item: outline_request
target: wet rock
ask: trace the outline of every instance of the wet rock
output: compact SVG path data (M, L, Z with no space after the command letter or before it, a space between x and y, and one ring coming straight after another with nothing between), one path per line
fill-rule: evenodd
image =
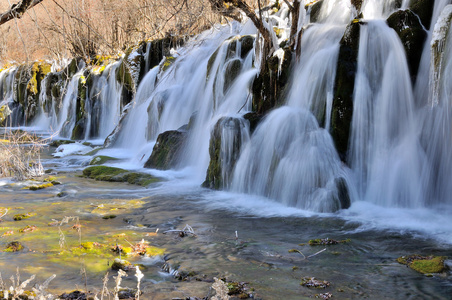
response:
M284 55L281 63L278 56L273 56L267 59L267 63L261 72L253 82L252 88L253 100L252 107L254 111L260 114L264 114L270 110L283 104L288 91L290 77L294 60L294 55L289 48L284 48Z
M411 11L417 15L420 19L424 27L428 30L430 29L431 21L433 13L434 5L435 1L431 0L412 0L410 3L409 7Z
M241 60L239 59L234 59L229 61L228 61L226 65L224 82L223 91L226 92L231 86L240 73L242 66Z
M119 259L120 258L115 258L113 263L112 264L111 269L116 271L119 270L128 271L133 269L134 267L131 263L125 260Z
M166 170L174 168L178 166L179 159L184 147L183 147L187 137L187 131L172 130L161 133L158 137L150 157L147 161L144 166L146 168L153 168L162 170Z
M7 122L6 122L12 111L10 110L8 105L4 105L0 107L0 126L3 127L5 126Z
M404 10L406 11L399 10L391 15L387 20L388 25L396 31L404 47L407 56L407 60L412 82L415 83L418 70L423 50L424 43L427 36L427 32L423 28L418 17L410 10Z
M243 118L249 122L250 134L252 134L257 127L260 121L262 120L263 116L254 112L251 112L244 115Z
M332 112L331 119L331 134L340 157L345 163L348 146L353 109L353 96L357 64L359 41L361 23L355 20L348 25L344 34L340 42L340 48L336 74Z
M232 117L223 117L217 121L211 134L209 147L210 161L203 187L215 189L221 189L229 185L230 183L232 172L236 162L239 157L243 141L243 135L247 133L247 126L244 119Z
M340 177L341 178L336 178L335 181L337 192L337 202L340 203L340 209L346 209L350 207L351 203L348 187L346 182L344 178Z
M355 8L359 13L361 11L361 7L362 7L363 0L351 0L351 3Z
M319 0L321 1L312 2L306 5L305 8L309 13L310 11L310 22L313 23L317 23L320 16L320 14L321 8L324 1L325 0Z
M41 88L41 83L44 78L51 69L51 64L44 62L36 62L29 64L20 65L16 74L14 86L15 94L14 100L22 107L23 117L27 122L31 122L38 113L39 101L39 96Z
M76 142L72 140L55 140L53 141L48 145L52 147L57 147L57 148L62 145L71 144Z

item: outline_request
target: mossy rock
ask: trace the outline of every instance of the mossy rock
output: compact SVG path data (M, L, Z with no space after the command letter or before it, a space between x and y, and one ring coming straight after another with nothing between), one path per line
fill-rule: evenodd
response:
M24 214L17 214L13 216L13 220L15 221L19 221L27 219L31 217L36 216L36 213L28 213Z
M310 22L313 23L317 23L320 16L320 14L321 8L323 4L323 0L320 0L320 1L308 3L305 7L305 9L308 10L310 9Z
M0 107L0 126L2 126L2 127L6 125L6 122L11 113L11 110L10 110L8 105L4 105Z
M109 215L102 216L102 219L107 219L105 220L109 219L113 219L117 217L118 216L114 215L111 214Z
M334 90L333 104L331 118L331 134L337 150L342 161L346 161L349 139L351 122L353 113L353 97L357 64L361 22L353 22L347 26L347 28L340 42L340 48L337 66L336 76Z
M52 141L49 145L49 146L58 148L59 146L64 145L75 143L75 141L71 140L56 140Z
M5 248L4 252L16 252L20 251L24 249L23 245L19 242L17 241L13 241L9 243L8 243L6 247Z
M113 157L107 156L96 156L91 160L89 164L92 165L102 165L106 163L106 162L118 160L118 159Z
M243 59L247 58L246 57L249 53L254 47L255 37L251 35L244 35L240 37L238 41L241 45L241 58Z
M94 167L89 167L84 169L83 171L83 175L90 178L97 180L104 181L111 181L112 177L117 175L126 173L129 171L119 168L103 166L92 166Z
M118 182L127 182L131 184L143 186L147 186L153 183L160 182L161 179L145 173L132 172L122 169L113 167L101 166L93 166L87 168L83 170L83 175L89 178L101 181Z
M242 64L240 59L233 59L229 61L228 61L225 67L224 81L223 92L226 93L226 92L232 85L235 80L239 75L241 71L242 68Z
M361 7L362 7L363 0L351 0L351 4L355 7L358 12L361 11Z
M262 120L263 116L259 114L254 112L251 112L244 115L243 118L249 122L250 132L251 135L254 132L258 125L261 120Z
M43 189L48 188L53 186L55 185L51 182L47 182L39 185L33 185L28 187L29 190L34 191Z
M397 259L398 262L406 265L418 272L424 274L441 273L445 271L446 269L445 263L446 257L440 256L423 256L415 254L408 256L402 256Z
M424 27L428 30L430 29L435 1L431 0L412 0L410 3L409 7L411 11L417 15L420 19Z
M163 170L166 170L177 167L179 161L179 157L183 150L183 147L187 137L187 132L183 131L173 130L171 131L167 131L160 134L159 135L150 157L147 161L144 166L146 168L151 168Z
M337 192L337 197L336 202L341 206L337 209L348 209L351 205L351 201L348 187L345 179L341 177L340 178L336 178L335 181Z
M253 100L252 101L252 107L254 111L260 114L265 114L270 110L284 104L288 91L290 79L292 72L294 60L294 53L288 48L284 48L284 56L282 60L281 69L279 59L277 56L272 56L268 58L265 67L253 82L252 89Z
M131 270L133 267L133 265L129 262L125 260L122 260L118 258L115 258L113 262L111 268L111 269L116 271L120 270L127 271Z
M175 57L171 56L167 56L166 55L165 60L162 66L162 71L164 72L173 64L176 59Z
M213 189L221 189L229 185L234 166L239 157L242 144L241 136L244 129L244 124L242 119L231 117L224 117L219 119L212 130L209 145L209 149L210 161L205 180L202 186ZM225 128L231 130L234 134L231 157L229 162L224 163L225 155L222 151L222 134Z
M417 16L412 11L408 10L403 11L399 10L391 15L387 20L388 25L396 31L404 47L406 54L412 82L415 83L421 58L422 57L423 47L427 36L427 32L423 28Z

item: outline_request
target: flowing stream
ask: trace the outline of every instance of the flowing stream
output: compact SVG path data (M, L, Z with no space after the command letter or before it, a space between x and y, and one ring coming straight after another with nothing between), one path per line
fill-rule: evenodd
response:
M150 45L145 52L145 73L130 103L123 103L123 87L116 79L122 60L109 64L102 73L93 77L92 88L81 97L79 90L86 70L84 66L64 84L64 95L60 104L51 103L44 91L39 95L40 111L31 129L47 136L57 131L59 138L70 139L81 120L76 111L81 102L86 113L81 141L71 145L47 148L43 165L58 177L62 184L39 191L23 190L27 184L4 179L0 181L1 205L16 213L28 210L37 211L36 225L43 226L51 219L61 220L69 214L78 216L82 226L81 237L65 227L68 243L77 244L77 238L94 242L100 235L103 242L114 242L112 237L122 233L134 241L144 238L157 247L164 248L166 256L157 258L131 258L145 267L144 291L152 300L194 296L205 298L214 277L225 276L234 280L249 282L260 299L297 299L319 293L300 285L300 278L310 276L333 282L327 290L339 299L449 299L452 294L451 270L427 278L396 262L397 257L416 253L452 256L452 137L451 130L452 60L451 1L435 0L430 26L424 26L426 38L416 82L412 81L403 43L385 20L395 12L410 7L410 1L363 1L360 21L355 7L345 0L325 0L317 14L303 8L308 1L302 1L299 23L301 39L296 46L301 55L292 64L291 76L281 104L266 114L254 129L246 118L253 109L252 88L259 71L259 38L252 22L219 25L191 39L182 47L171 50L171 63L165 57L159 65L151 68L148 60ZM0 254L0 271L7 278L16 272L11 266L19 266L25 274L37 274L42 281L53 273L58 274L52 289L56 294L83 283L79 270L85 268L91 290L99 290L111 260L97 261L82 258L72 261L71 270L53 255L62 235L56 231L50 231L41 245L35 244L31 233L22 240L31 253ZM345 158L340 157L331 134L338 60L345 33L351 22L359 26L358 46L349 142ZM98 182L77 176L98 154L115 157L105 165L151 174L160 178L161 182L142 187L119 183ZM181 154L172 170L160 170L144 168L159 135L170 130L186 134ZM0 108L10 105L12 126L20 125L20 108L14 98L16 68L0 71ZM217 131L221 136L220 148L222 192L202 188L211 157L212 139ZM278 12L268 17L268 26L275 26L273 39L282 42L287 36L290 25L286 4ZM308 241L315 238L352 239L347 243L324 248L308 246ZM179 281L160 268L166 263L170 266L170 273L176 270L196 273L197 280ZM193 227L198 237L182 237L163 231L181 229L186 223ZM108 204L118 217L107 221L96 210ZM1 231L17 230L19 225L6 218ZM285 52L280 49L273 54L279 58L280 75ZM130 275L126 282L129 286L135 284ZM109 147L96 148L106 140ZM14 237L5 236L4 241L12 241Z

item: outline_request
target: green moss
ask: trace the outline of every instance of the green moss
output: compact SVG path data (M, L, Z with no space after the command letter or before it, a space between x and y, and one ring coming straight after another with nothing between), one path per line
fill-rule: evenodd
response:
M8 244L5 249L4 252L16 252L20 251L24 249L23 245L19 242L17 241L13 241Z
M101 166L92 166L94 167L89 167L84 169L83 171L83 175L90 178L97 180L106 181L111 181L112 177L127 172L127 170L122 169L113 167Z
M37 213L27 213L25 214L17 214L13 216L13 220L16 221L24 220L37 215L35 214Z
M331 245L347 243L351 241L350 239L342 240L336 240L327 238L325 239L315 239L309 240L308 244L312 246L323 245Z
M26 233L35 231L37 228L36 226L32 225L27 225L26 227L19 229L19 233Z
M162 248L154 247L155 246L150 246L146 248L146 255L151 257L158 256L163 256L164 252L165 254L166 249Z
M90 165L102 165L109 161L111 161L118 160L118 159L113 157L107 156L96 156L91 160Z
M164 61L162 69L164 73L171 65L172 65L175 60L176 59L172 56L166 56L165 61Z
M183 148L187 135L187 133L183 131L172 130L161 133L158 137L150 157L143 167L148 168L153 168L157 169L164 170L170 169L176 167L179 161L179 157Z
M446 270L444 262L447 257L439 256L423 256L415 254L414 255L406 256L399 257L397 260L399 263L407 265L414 270L420 273L425 274L436 273L440 273Z
M130 270L133 266L130 262L116 258L113 263L111 267L112 270L121 270L126 271Z
M0 107L0 126L4 126L6 125L5 123L8 117L11 113L11 111L8 106L9 105L4 105Z
M71 144L76 142L72 140L55 140L53 141L48 145L54 147L58 147L62 145Z
M157 182L161 181L161 179L145 173L130 172L126 170L114 167L100 166L87 167L83 172L83 175L90 178L97 180L103 181L120 182L127 182L133 184L144 186Z
M44 183L39 185L33 185L28 187L26 187L30 190L34 191L47 188L54 186L55 185L51 182L46 182L48 183Z

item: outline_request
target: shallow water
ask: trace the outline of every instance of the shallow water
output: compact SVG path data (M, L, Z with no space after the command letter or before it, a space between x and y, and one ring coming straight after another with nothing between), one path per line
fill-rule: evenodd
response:
M40 283L53 274L58 276L50 283L49 291L58 294L76 289L85 289L85 277L79 270L86 269L87 290L99 292L102 286L102 279L115 257L113 253L103 256L82 255L77 257L60 254L58 226L47 226L54 218L61 221L64 216L78 216L81 224L81 235L71 228L76 220L60 226L65 235L65 249L78 246L80 242L123 243L135 243L144 238L153 246L166 249L164 257L172 268L197 274L188 281L179 281L161 269L165 262L163 258L126 258L132 262L146 265L142 287L144 291L142 299L165 299L208 296L213 277L225 277L232 281L248 282L250 287L254 288L256 297L264 299L301 299L325 292L333 293L335 299L449 299L452 294L452 274L448 273L429 277L420 274L395 261L400 256L416 253L452 256L452 245L446 228L440 233L440 226L435 227L434 212L410 212L420 218L419 224L412 226L402 221L410 211L384 210L356 202L351 209L334 214L316 214L285 207L266 199L253 196L210 191L177 179L145 188L121 183L105 183L79 177L80 171L65 172L60 170L77 169L72 166L57 166L55 175L63 184L37 191L23 190L23 185L2 180L0 186L0 206L11 209L0 224L0 234L15 229L15 235L0 238L0 248L12 240L20 240L27 250L17 253L0 252L0 269L4 280L15 274L19 266L22 280L33 274L37 275L35 282ZM301 277L314 277L331 282L331 286L324 290L309 289L300 285ZM348 243L329 246L310 246L306 243L311 239L328 237L337 240L352 239ZM187 224L193 227L197 237L187 236L182 238L176 233L162 234L168 230L181 229ZM20 221L12 221L13 214L35 212L36 216ZM122 287L136 287L136 281L133 271L123 282ZM17 233L17 229L27 225L36 225L39 229L30 233ZM289 253L289 249L297 249L307 256L314 254L325 248L323 252L305 260L300 253ZM76 165L87 158L73 156L71 161ZM102 219L102 215L114 213L117 217L113 219ZM394 227L389 222L397 217L401 225ZM113 289L113 273L110 269L109 288ZM56 165L54 160L48 160L47 167ZM56 195L61 192L67 193L63 198ZM126 237L113 237L124 232Z

